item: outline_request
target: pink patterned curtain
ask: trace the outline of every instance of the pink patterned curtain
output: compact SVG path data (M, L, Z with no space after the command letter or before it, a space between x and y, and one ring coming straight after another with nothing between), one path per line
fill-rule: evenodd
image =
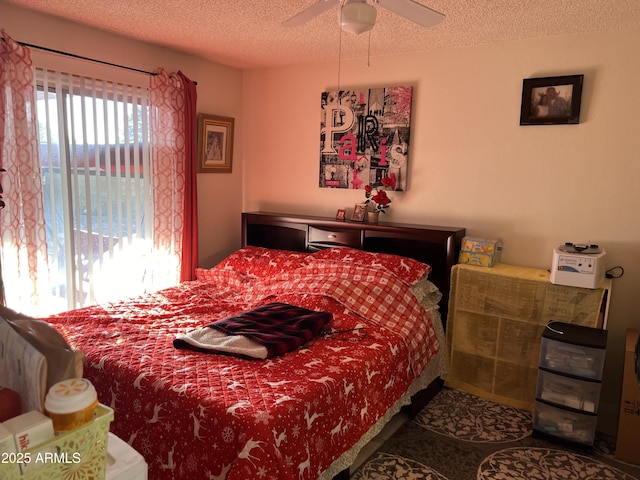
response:
M193 223L195 184L195 173L193 169L193 136L191 116L195 110L195 100L190 83L182 74L169 74L163 69L159 69L158 74L151 77L150 90L152 133L152 166L154 214L153 219L153 239L155 256L153 285L157 287L173 285L182 280L191 280L194 273L192 240L197 241L197 224ZM197 265L197 242L195 252Z
M38 314L39 292L46 292L48 288L48 278L46 232L42 194L42 185L39 156L33 69L29 49L18 45L3 29L0 44L0 166L7 171L1 175L6 207L0 212L1 260L5 282L7 303L11 306L22 309L25 313Z

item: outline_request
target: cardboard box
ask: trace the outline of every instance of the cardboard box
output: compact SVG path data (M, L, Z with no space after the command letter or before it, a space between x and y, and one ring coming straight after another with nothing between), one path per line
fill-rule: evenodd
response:
M640 449L638 445L640 441L640 369L638 353L640 346L640 329L628 329L626 333L626 345L620 410L615 458L619 460L628 463L640 465Z
M38 411L34 410L18 416L4 422L4 427L14 435L15 444L18 451L22 451L35 446L48 440L54 437L53 425L51 419Z
M8 470L8 472L14 475L20 475L20 465L16 453L16 448L13 434L0 423L0 454L2 462Z
M468 237L464 237L461 244L461 248L459 258L459 263L487 267L492 267L494 263L499 262L499 258L502 248L500 240L491 240Z
M54 438L53 424L50 418L35 409L8 420L3 423L4 427L13 435L17 454L17 460L23 476L30 472L43 468L44 462L38 462L30 452L25 451L49 440ZM52 448L49 453L53 453L54 449Z

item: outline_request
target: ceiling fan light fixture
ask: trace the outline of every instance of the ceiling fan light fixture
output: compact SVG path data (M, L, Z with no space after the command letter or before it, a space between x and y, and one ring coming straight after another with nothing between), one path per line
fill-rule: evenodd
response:
M357 35L370 30L374 27L376 21L377 11L374 6L366 3L366 1L348 1L341 7L340 18L341 28L346 31Z

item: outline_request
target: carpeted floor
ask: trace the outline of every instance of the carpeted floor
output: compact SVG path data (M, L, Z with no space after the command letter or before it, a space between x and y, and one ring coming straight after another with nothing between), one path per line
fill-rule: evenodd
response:
M415 480L419 479L440 480L572 480L576 479L595 480L640 480L640 467L620 462L614 459L615 439L598 435L592 451L572 448L557 442L552 442L531 436L532 414L484 400L464 392L445 388L433 399L413 421L408 421L381 446L350 478L357 480Z

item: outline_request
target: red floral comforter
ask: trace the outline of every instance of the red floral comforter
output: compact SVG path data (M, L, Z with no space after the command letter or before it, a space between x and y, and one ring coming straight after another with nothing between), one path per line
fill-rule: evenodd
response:
M116 410L110 430L136 448L149 463L149 479L267 479L289 480L314 479L330 467L333 461L351 448L407 389L439 348L430 319L407 288L395 275L352 265L327 261L306 265L288 272L257 279L228 270L208 271L208 281L197 281L121 303L96 306L65 313L49 319L86 356L84 374L95 384L101 402ZM294 352L263 362L173 348L172 343L176 336L274 300L333 314L332 335Z

